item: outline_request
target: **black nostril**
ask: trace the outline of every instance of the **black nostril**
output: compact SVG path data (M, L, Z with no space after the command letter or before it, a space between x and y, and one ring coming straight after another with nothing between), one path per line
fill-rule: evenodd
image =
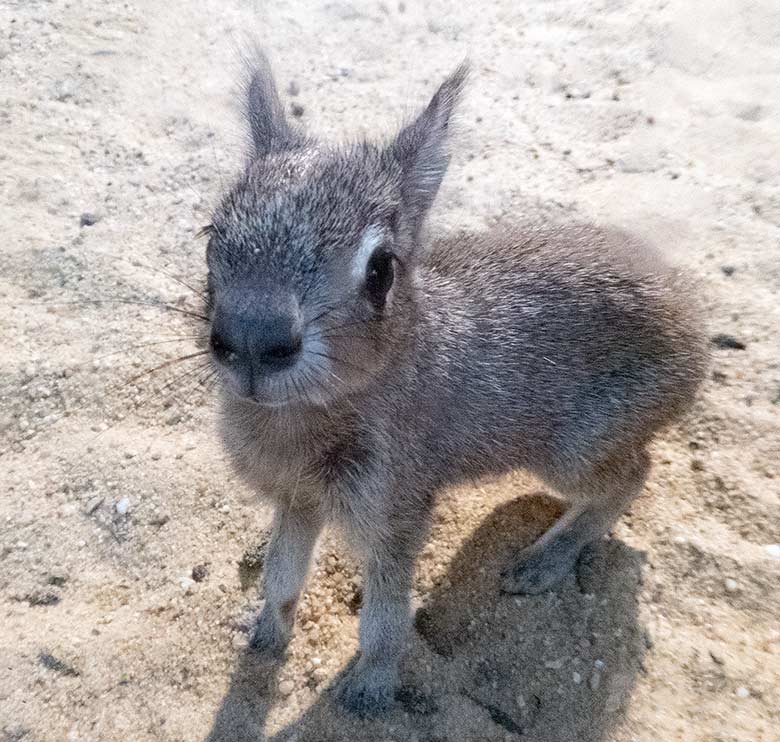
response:
M258 360L265 365L274 369L280 369L292 365L302 348L302 336L299 334L291 334L283 339L278 338L272 343L261 349Z
M222 361L228 361L233 353L233 352L227 342L221 334L215 330L211 332L210 343L211 349L216 358Z

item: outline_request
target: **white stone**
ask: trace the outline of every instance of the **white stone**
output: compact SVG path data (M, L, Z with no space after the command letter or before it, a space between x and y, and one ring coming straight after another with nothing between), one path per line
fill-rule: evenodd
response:
M248 644L248 637L244 634L240 632L234 634L232 640L232 644L235 649L241 649L245 648Z
M128 511L130 506L130 502L127 497L123 497L116 503L115 508L117 513L122 516L126 515Z
M769 556L773 558L780 559L780 544L769 544L764 546L765 551L767 552Z

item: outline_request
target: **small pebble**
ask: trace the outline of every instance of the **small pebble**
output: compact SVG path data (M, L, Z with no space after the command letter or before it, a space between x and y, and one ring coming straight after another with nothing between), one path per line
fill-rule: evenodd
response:
M100 221L100 217L96 214L89 212L85 212L80 215L80 227L88 226L92 226Z
M735 266L731 265L723 265L722 267L721 265L721 270L724 274L725 275L730 277L734 274L736 270Z
M294 682L290 680L286 680L279 683L279 693L283 696L288 696L292 693L294 689Z
M576 684L580 684L582 680L582 675L578 672L574 672L572 676L573 682Z
M195 566L192 570L191 577L195 582L201 582L205 579L208 574L208 569L206 564L200 564Z
M115 508L117 513L122 516L126 515L128 511L130 506L130 502L127 497L123 497L116 503Z
M726 592L730 593L734 593L739 590L739 586L736 580L729 578L724 582Z
M196 584L194 580L188 577L183 577L185 578L180 579L179 584L182 589L186 591L190 591Z
M38 659L40 664L48 669L56 672L64 676L75 677L80 675L79 671L69 664L61 660L48 652L40 652Z
M776 559L780 559L780 544L769 544L764 546L765 550L769 556Z
M720 349L745 350L746 348L746 344L733 336L723 333L721 333L711 337L711 343Z
M98 495L94 496L96 497L91 497L87 502L84 512L88 515L92 515L103 503L103 498Z
M291 103L291 112L294 117L299 118L303 116L305 111L304 107L296 102Z
M66 78L55 82L53 86L53 94L55 99L60 102L64 102L73 98L75 93L76 87L74 80L70 78Z
M232 644L235 649L241 649L245 648L248 644L248 639L247 635L241 632L238 632L233 635L232 640Z
M586 99L590 98L592 94L590 90L584 87L576 85L566 87L565 92L565 97L568 99Z
M745 686L740 686L735 691L736 695L740 698L747 698L750 696L750 692Z
M61 598L56 592L48 590L38 590L28 594L25 598L30 606L49 606L56 605L60 602Z

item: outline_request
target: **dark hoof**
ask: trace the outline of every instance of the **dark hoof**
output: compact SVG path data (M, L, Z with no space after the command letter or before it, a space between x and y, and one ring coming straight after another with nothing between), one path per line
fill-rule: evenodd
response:
M284 657L289 641L289 637L278 625L272 615L262 612L252 627L249 638L249 647L258 654L269 659L277 661Z
M335 687L335 700L342 709L361 718L370 718L379 716L388 712L393 705L397 680L397 674L395 670L379 665L367 665L358 660L344 675Z

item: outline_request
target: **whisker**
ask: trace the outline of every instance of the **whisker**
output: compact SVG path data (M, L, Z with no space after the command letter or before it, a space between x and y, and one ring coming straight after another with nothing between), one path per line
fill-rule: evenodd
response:
M346 366L351 367L363 373L368 373L368 370L362 367L344 359L328 354L312 350L308 351L314 355L320 356L331 361L335 363L339 363Z
M160 268L145 263L135 258L131 260L120 256L112 256L112 260L117 260L123 262L132 267L141 267L153 274L159 274L175 282L191 291L202 300L207 300L206 295L200 290L174 275Z
M28 306L64 306L81 305L122 304L154 307L178 313L207 322L211 322L209 318L192 310L174 306L166 303L149 300L115 299L84 299L79 301L57 302L36 302L25 305Z
M298 384L294 376L291 376L289 380L293 387L295 391L296 395L299 399L303 399L304 395L302 389Z
M330 391L322 379L318 378L317 373L308 373L308 369L304 369L302 372L309 384L313 384L320 390L323 395L323 405L327 410L327 405L326 400ZM318 364L312 364L314 368L320 371L325 371L326 369Z
M98 361L134 350L171 343L202 340L207 340L204 336L195 335L191 336L184 336L171 338L143 343L130 346L98 356L93 358L92 361Z
M339 325L333 326L327 326L323 328L323 332L326 331L335 331L358 325L367 325L374 321L373 319L357 320Z
M183 356L169 360L151 369L146 370L123 383L125 386L133 383L140 379L176 364L201 356L208 354L210 351L206 350L202 350Z
M83 404L73 407L66 407L60 414L53 417L44 429L28 431L10 441L8 446L0 451L1 456L13 450L15 446L25 441L31 440L63 420L87 409L91 404L96 402L99 398L94 396L83 400ZM130 379L122 381L107 388L102 396L110 396L141 378L169 367L178 363L183 362L209 352L204 351L177 358L171 359ZM179 375L146 401L155 401L164 392L166 387L181 380L194 371L204 370L211 363L207 363ZM100 434L110 431L121 421L117 419L113 424L96 435L92 440L96 440Z
M198 379L198 383L202 386L206 387L210 391L213 387L212 383L216 378L218 373L216 369L212 368L209 372L202 376Z
M178 387L185 381L206 370L211 364L207 362L176 375L157 390L145 401L149 403L159 403L161 400L165 405L171 398L175 398L176 392L181 391ZM177 387L172 393L164 397L165 393L173 387Z
M334 305L327 307L319 314L309 320L308 319L308 324L314 323L340 308L344 307L350 302L345 301Z
M206 294L202 291L192 286L188 283L181 279L171 274L160 271L164 275L177 283L193 292L197 296L203 300L204 302L208 303L208 298Z
M323 339L334 339L357 340L363 340L370 341L375 339L371 337L363 335L348 335L330 334L320 333L319 337Z

